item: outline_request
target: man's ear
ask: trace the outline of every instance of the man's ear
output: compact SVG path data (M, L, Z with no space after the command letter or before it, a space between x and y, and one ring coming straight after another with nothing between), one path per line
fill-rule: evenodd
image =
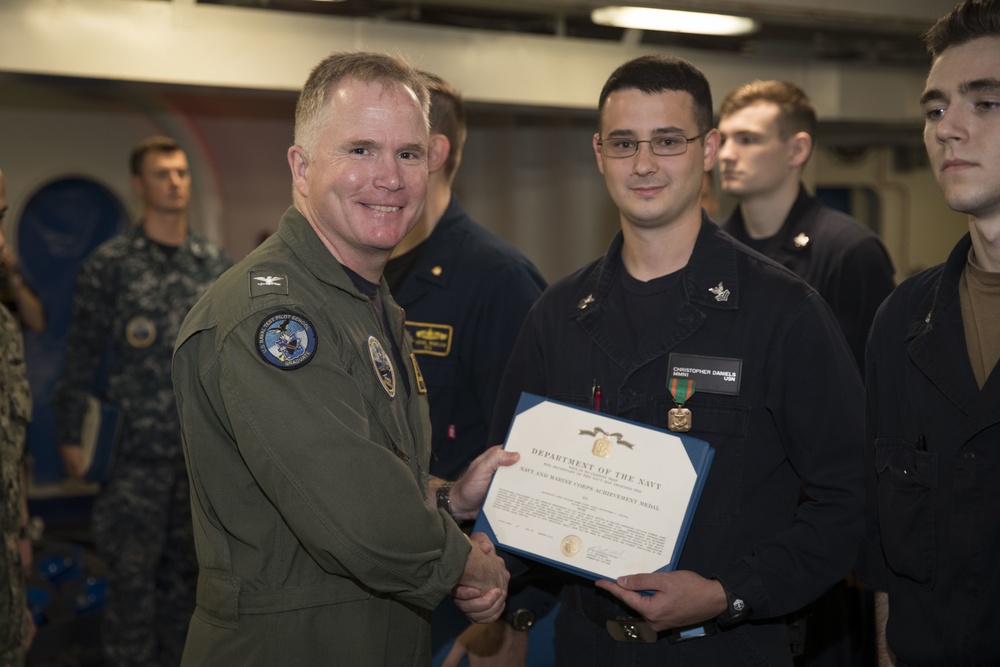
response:
M134 194L141 199L144 193L144 188L140 177L133 174L130 177L130 182L131 188Z
M308 185L307 174L309 163L304 148L294 145L288 149L287 156L292 178L293 188L301 196L306 197L308 193Z
M601 139L599 133L595 133L592 139L592 144L598 168L602 175L604 172L603 156L599 142Z
M429 172L433 173L443 169L451 150L450 140L445 135L439 134L431 134L429 142L429 152L428 156L429 168Z
M806 132L799 132L793 136L791 142L790 165L796 168L802 166L807 161L811 154L813 147L813 141L811 136Z

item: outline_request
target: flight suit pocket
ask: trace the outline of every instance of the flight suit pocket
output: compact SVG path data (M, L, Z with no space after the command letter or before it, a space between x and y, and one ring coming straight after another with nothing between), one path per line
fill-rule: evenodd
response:
M896 438L880 438L875 441L875 461L878 483L879 522L883 549L889 567L897 574L925 587L930 587L933 582L936 563L934 546L935 524L933 500L938 484L938 454L917 449L915 444Z

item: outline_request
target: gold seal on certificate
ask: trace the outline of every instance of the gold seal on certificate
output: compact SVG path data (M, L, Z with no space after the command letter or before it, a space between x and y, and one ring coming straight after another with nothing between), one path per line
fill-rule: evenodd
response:
M691 412L688 408L676 407L669 410L668 417L668 427L671 431L678 432L687 432L691 430L692 426L692 416Z
M593 455L605 459L610 457L613 446L612 440L606 436L602 436L595 440L592 450Z
M580 538L574 535L568 535L561 541L560 550L563 555L567 557L573 557L580 553L582 546L582 542Z

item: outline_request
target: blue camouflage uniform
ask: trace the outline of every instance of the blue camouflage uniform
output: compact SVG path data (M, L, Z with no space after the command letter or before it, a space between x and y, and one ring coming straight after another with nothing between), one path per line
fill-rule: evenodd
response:
M31 416L31 399L25 369L20 329L16 320L4 307L0 305L0 540L0 657L0 667L21 665L25 661L23 649L27 627L25 612L25 583L21 568L19 541L25 490L20 485L20 472L24 454L26 426Z
M193 609L197 567L194 552L187 480L170 374L172 348L183 319L192 306L231 262L219 247L191 234L177 249L151 242L139 224L98 247L82 266L77 281L73 320L69 333L65 367L53 402L60 444L78 443L87 394L100 384L101 358L107 356L105 398L122 409L125 421L110 475L94 505L91 526L98 550L108 563L110 575L102 638L108 665L142 665L146 667L179 663L187 627Z

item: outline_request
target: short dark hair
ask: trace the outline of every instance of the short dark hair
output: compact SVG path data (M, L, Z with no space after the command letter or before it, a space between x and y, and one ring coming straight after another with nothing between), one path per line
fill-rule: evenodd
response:
M814 138L816 132L817 118L815 108L803 90L794 84L782 81L766 81L756 80L740 87L731 92L722 103L720 114L722 118L759 102L767 102L775 104L779 109L778 128L781 138L786 139L799 132L805 132Z
M183 150L177 141L169 136L158 135L146 138L136 144L132 149L129 162L130 166L130 173L135 176L141 176L143 163L146 156L151 153L172 153Z
M709 84L703 73L688 61L676 57L660 55L646 55L631 60L621 65L610 75L600 94L598 108L601 118L608 97L613 92L624 89L637 89L646 94L655 94L668 91L688 92L693 99L694 113L698 133L702 134L709 131L713 125L712 97Z
M426 119L429 107L429 99L423 76L402 58L388 54L373 52L337 52L328 56L313 68L297 101L294 136L295 143L311 153L320 127L326 119L329 94L341 80L354 79L366 83L378 83L387 88L409 88L416 96Z
M467 134L465 107L460 91L437 75L425 72L421 72L425 79L426 86L430 95L430 133L445 135L450 143L450 151L443 169L446 177L451 178L458 167Z
M1000 0L964 0L950 12L939 19L924 35L924 41L931 56L935 59L947 48L960 45L981 37L1000 37Z

